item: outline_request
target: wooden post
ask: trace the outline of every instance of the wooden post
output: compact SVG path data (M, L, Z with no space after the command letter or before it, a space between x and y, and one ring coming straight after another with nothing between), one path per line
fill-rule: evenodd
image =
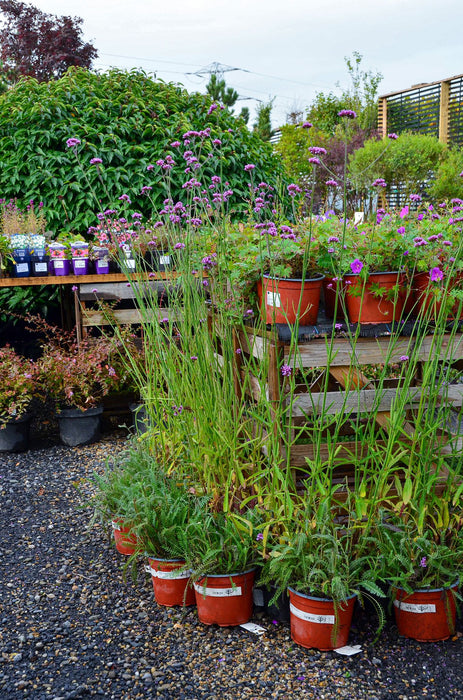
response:
M441 83L440 96L439 125L439 142L448 143L449 133L449 106L450 86L450 82L446 81Z
M388 98L384 97L379 98L378 111L378 129L382 137L383 138L387 136L387 99Z

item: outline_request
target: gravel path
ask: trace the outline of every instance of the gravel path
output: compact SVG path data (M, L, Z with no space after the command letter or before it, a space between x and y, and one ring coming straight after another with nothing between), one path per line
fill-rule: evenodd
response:
M337 698L356 700L409 700L413 698L463 698L463 642L461 619L455 639L435 644L422 644L398 637L395 627L389 623L377 644L373 646L374 624L366 613L357 615L349 643L362 645L362 653L351 657L302 649L291 642L288 626L257 613L252 620L265 627L266 633L260 638L240 628L209 628L198 622L194 608L185 612L157 607L148 575L140 572L137 581L122 578L125 558L118 554L100 525L87 530L91 514L82 494L89 493L88 477L125 444L122 437L109 436L96 445L80 448L68 448L54 445L18 455L0 455L1 530L0 549L0 699L11 700L22 698L65 700L96 697L132 699L151 698L211 700Z

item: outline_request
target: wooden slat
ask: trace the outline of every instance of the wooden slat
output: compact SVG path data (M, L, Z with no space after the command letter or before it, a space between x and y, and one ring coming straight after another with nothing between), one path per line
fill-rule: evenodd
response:
M86 283L80 285L79 293L81 301L94 301L100 299L108 300L129 299L133 299L143 295L145 296L165 292L167 296L166 284L162 281L150 281L140 282L118 282L108 283L104 282L102 285L90 284Z
M137 309L114 310L108 315L100 311L95 311L86 309L82 309L82 327L111 325L115 322L121 324L140 324L138 323L161 321L167 317L171 321L176 319L171 309L165 308L161 308L156 310L151 309L141 312Z
M411 355L410 339L406 338L400 339L388 337L378 338L358 338L355 343L355 351L348 339L339 339L335 341L331 349L325 340L315 340L303 345L299 345L296 358L290 355L292 349L284 345L285 362L293 367L307 368L327 366L329 358L329 366L348 366L354 362L357 365L379 364L399 362L402 355ZM440 358L456 360L463 358L463 335L459 333L454 335L446 334L439 340ZM421 339L416 356L417 361L428 361L431 354L435 357L436 343L432 336L426 336ZM393 342L392 352L389 348Z

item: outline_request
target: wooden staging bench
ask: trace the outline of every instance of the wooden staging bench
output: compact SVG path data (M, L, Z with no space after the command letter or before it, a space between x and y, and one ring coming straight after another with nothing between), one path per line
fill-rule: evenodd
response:
M324 380L315 383L309 391L304 383L298 386L292 402L292 413L289 417L294 434L309 426L310 417L323 411L326 416L343 412L349 414L369 414L374 411L376 427L385 435L390 427L391 409L398 390L395 382L387 379L379 392L373 382L365 377L363 366L399 363L401 357L415 351L419 371L424 364L436 355L432 334L418 337L396 336L391 350L391 335L357 338L354 351L349 337L336 337L329 352L329 338L317 337L297 344L297 349L278 339L274 331L260 333L248 326L245 330L233 329L235 347L242 351L235 356L235 389L240 394L245 393L244 399L257 401L263 389L274 406L289 405L285 396L285 379L281 374L281 365L286 364L294 370L308 371L317 368L321 376L328 371L327 392L323 390ZM463 420L462 416L463 384L446 385L438 400L450 404L453 410L453 426L447 425L438 431L437 448L442 455L463 457ZM440 360L462 367L463 353L463 332L448 332L440 339ZM413 421L414 410L423 393L418 375L415 384L408 389L403 428L405 435L402 444L407 442L407 434L411 445L415 431L420 429ZM350 460L364 457L364 447L346 431L346 442L340 441L330 447L337 451L336 459L345 465ZM290 447L289 463L291 467L300 469L307 465L306 458L313 459L315 452L313 444L298 444L297 439ZM246 362L262 363L264 359L268 366L265 386L249 377ZM226 331L217 327L212 317L209 328L217 340L220 355L220 341ZM352 479L352 473L341 467L338 480ZM322 459L329 459L329 446L322 443L320 453ZM286 450L282 448L282 458L287 459ZM243 384L247 375L247 384Z

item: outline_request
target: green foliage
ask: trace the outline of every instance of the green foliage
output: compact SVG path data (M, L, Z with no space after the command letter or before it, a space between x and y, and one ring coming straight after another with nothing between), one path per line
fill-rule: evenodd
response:
M228 107L234 106L239 96L238 92L231 87L227 87L224 79L218 79L216 74L212 73L210 77L209 83L205 86L208 93L215 101L219 102Z
M389 192L402 183L405 185L405 197L420 190L438 168L441 161L445 156L446 146L432 136L408 133L403 133L397 140L388 142L385 138L381 141L370 139L350 157L348 168L349 176L357 191L364 191L368 189L376 178L384 178ZM388 144L387 151L384 147Z
M448 150L446 156L439 164L434 180L429 189L429 195L435 201L439 202L447 199L458 198L463 199L463 179L460 175L463 171L463 149L454 147Z
M273 99L266 103L260 103L257 108L257 115L255 124L253 126L253 133L259 136L264 141L269 141L274 133L271 124L271 113L273 105Z
M217 110L207 115L211 97L197 93L189 94L180 86L156 80L138 69L129 72L113 69L100 75L80 68L71 68L63 77L55 81L40 83L33 79L23 79L0 98L0 191L5 198L16 198L27 203L30 199L43 202L49 227L53 230L72 229L81 234L94 222L94 212L115 204L121 194L128 194L136 210L149 217L152 205L146 197L139 196L143 185L153 185L152 202L160 206L167 195L164 185L147 173L147 166L163 156L166 145L181 138L186 131L211 127L211 139L226 134L220 154L210 161L207 171L209 176L218 170L238 198L248 196L242 175L244 165L249 162L255 163L261 178L274 183L282 170L270 147L249 132L242 120L238 120L227 110ZM83 169L77 168L74 154L66 146L66 140L72 136L81 140L80 152L85 164ZM184 196L183 183L187 178L183 172L184 165L182 161L178 164L184 179L178 178L171 194L175 200ZM102 158L101 168L88 165L92 157ZM209 140L204 146L213 152L212 144Z
M378 87L383 77L381 73L374 73L370 70L363 70L361 66L363 58L359 52L354 51L351 57L345 57L345 63L349 74L350 86L342 92L339 97L332 92L326 94L322 92L317 94L307 113L307 118L328 135L334 135L339 128L341 121L337 113L343 109L350 109L356 112L360 128L370 131L375 131L377 122L377 95Z

